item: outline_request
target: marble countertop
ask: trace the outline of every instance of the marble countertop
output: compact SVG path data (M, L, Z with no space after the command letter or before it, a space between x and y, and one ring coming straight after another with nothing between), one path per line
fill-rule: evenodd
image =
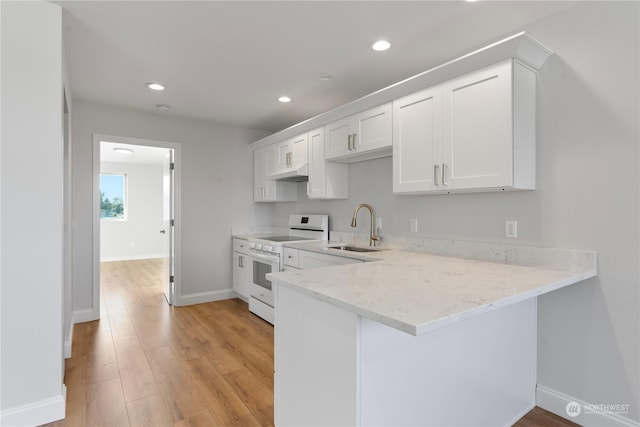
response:
M519 257L518 248L509 247L508 253L512 260L521 258L524 262L554 260L545 265L522 265L466 259L459 257L436 255L423 252L394 249L365 253L348 253L348 257L364 260L368 262L277 273L271 273L268 277L277 285L289 287L346 310L414 335L419 335L484 313L574 284L597 275L595 251L572 251L538 248L523 248ZM328 249L329 242L310 242L285 245L289 247L340 256L340 250ZM488 246L483 249L492 253L502 253L500 248Z

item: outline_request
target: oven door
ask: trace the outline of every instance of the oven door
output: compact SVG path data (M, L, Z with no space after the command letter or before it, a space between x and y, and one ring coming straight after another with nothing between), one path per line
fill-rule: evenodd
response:
M274 304L274 299L272 291L272 282L265 277L268 273L280 271L280 257L276 254L268 254L252 252L250 251L249 255L252 262L253 275L250 292L250 296L272 307Z

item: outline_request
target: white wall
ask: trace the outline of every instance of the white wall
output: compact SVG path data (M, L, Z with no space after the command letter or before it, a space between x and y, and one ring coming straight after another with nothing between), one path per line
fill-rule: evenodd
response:
M114 220L100 220L100 255L101 261L111 261L156 258L162 257L163 251L163 239L160 231L163 227L163 165L156 165L125 163L101 162L101 173L121 173L127 175L127 198L126 205L127 217L126 221Z
M353 209L360 202L370 203L383 220L383 235L409 236L409 218L419 218L419 236L481 241L504 241L505 219L518 220L519 243L546 247L595 249L598 254L599 277L539 298L539 321L538 383L593 404L610 403L631 404L628 418L640 420L639 268L640 250L639 74L639 4L635 2L581 2L566 11L544 19L524 29L555 52L539 73L537 95L537 191L531 192L469 194L442 196L398 196L392 194L391 158L350 165L350 199L345 201L306 201L276 204L275 215L277 225L285 226L289 213L302 212L329 213L335 230L352 231L349 225ZM367 236L369 223L363 213L357 228L361 236ZM299 188L299 199L305 199L305 182Z
M63 371L63 285L63 168L62 53L61 10L59 6L43 2L1 2L1 52L2 56L1 141L1 249L2 327L1 334L2 348L0 384L2 392L0 425L38 425L64 416Z
M248 143L265 136L264 132L118 108L83 102L74 100L73 137L73 163L74 267L73 272L74 294L74 310L83 314L92 311L92 137L94 133L182 143L182 271L181 269L183 304L230 295L231 281L231 229L247 227L249 223L258 226L271 224L273 207L268 205L255 205L252 201L252 155Z

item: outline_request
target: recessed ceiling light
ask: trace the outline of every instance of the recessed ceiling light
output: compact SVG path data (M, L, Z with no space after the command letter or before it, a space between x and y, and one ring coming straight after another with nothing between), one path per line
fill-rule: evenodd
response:
M148 88L155 91L163 91L165 88L162 84L153 82L148 82L150 83L146 83L147 88Z
M286 96L282 96L278 98L278 101L282 103L286 103L291 102L291 98Z
M320 80L327 81L331 80L333 77L331 74L327 73L322 73L318 75L318 77Z
M372 44L371 48L376 51L384 51L390 48L391 45L388 41L384 40L378 40Z
M171 107L169 105L163 104L157 104L156 107L159 110L164 111L168 111Z
M135 152L132 150L127 148L117 147L119 148L114 148L114 151L119 153L128 154L132 154Z

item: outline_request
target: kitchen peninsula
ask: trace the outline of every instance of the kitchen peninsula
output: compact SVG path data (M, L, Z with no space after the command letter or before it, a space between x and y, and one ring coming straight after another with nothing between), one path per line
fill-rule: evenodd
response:
M336 250L325 242L290 244L292 250L338 255L348 253L348 257L367 262L271 274L275 297L275 413L276 425L510 425L535 405L537 340L536 333L536 296L579 282L596 275L595 253L591 252L464 243L426 247L428 251L404 250L382 250L365 254Z

